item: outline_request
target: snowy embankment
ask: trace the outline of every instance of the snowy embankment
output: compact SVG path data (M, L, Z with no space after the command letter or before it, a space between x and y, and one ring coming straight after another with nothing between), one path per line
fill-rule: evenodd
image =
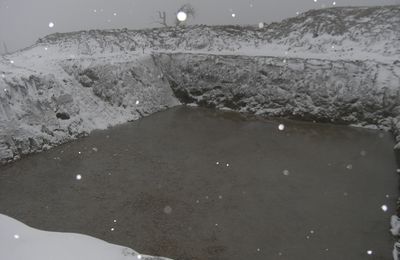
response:
M0 58L0 161L4 163L19 158L23 155L43 150L86 134L95 129L102 129L142 117L163 109L187 102L269 116L280 116L319 121L327 121L392 129L396 136L400 136L400 100L399 96L400 76L400 6L384 7L354 8L334 8L311 11L280 22L259 27L217 26L213 27L199 26L132 31L128 30L90 31L51 35L39 40L34 46Z
M140 259L147 260L168 260L167 258L146 256L140 254L129 248L115 245L85 235L69 233L46 232L32 228L18 221L4 215L0 214L0 259L9 260L73 260L136 260Z

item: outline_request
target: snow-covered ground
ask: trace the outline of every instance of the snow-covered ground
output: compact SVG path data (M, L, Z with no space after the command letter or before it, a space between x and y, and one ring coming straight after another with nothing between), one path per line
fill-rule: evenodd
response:
M35 229L7 216L0 214L0 259L9 260L94 260L136 260L140 259L147 260L169 260L166 258L149 256L140 254L129 248L115 245L106 242L89 236L79 234L67 233L48 232Z

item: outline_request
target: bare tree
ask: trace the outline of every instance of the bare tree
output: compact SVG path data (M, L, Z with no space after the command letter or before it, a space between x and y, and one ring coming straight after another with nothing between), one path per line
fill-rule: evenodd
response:
M161 12L162 11L158 11L159 19L158 21L155 21L159 24L163 25L164 27L168 27L166 13L165 11Z
M187 18L194 18L195 16L195 9L189 4L185 4L181 6L174 15L175 15L175 26L178 26L183 25L184 21L179 21L176 16L179 12L185 12L187 16ZM167 27L169 26L167 22L167 15L165 11L158 11L158 18L155 22L165 27Z
M177 13L181 12L185 12L187 16L187 18L191 17L194 18L196 13L195 10L191 4L184 4L178 9ZM178 26L182 25L185 22L183 21L179 21L176 16L175 21L175 25Z

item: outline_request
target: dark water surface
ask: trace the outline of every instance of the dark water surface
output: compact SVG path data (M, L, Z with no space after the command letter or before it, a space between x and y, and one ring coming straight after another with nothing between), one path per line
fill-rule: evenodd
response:
M13 164L0 168L0 212L40 229L83 233L114 243L130 247L142 253L167 256L177 260L190 259L203 260L294 259L350 259L391 259L392 239L388 231L389 218L394 212L398 186L392 136L388 133L348 127L286 121L284 131L278 131L278 122L246 119L238 114L183 107L179 107L105 131L96 131L88 137L24 159ZM385 204L389 208L386 213L380 208ZM372 250L372 255L367 255L367 250ZM81 181L75 178L81 174Z

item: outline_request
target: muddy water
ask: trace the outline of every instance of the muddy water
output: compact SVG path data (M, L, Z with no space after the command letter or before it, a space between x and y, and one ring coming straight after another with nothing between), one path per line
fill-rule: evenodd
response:
M228 260L263 259L391 259L392 239L388 232L389 219L394 210L398 187L392 137L388 133L338 126L293 122L285 122L285 131L278 131L278 122L248 119L236 114L199 109L180 107L105 131L98 131L83 139L22 160L0 169L0 212L40 229L83 233L114 243L131 247L142 253L167 256L176 259ZM381 211L382 205L388 205L388 212ZM372 250L372 255L367 255L367 250Z

